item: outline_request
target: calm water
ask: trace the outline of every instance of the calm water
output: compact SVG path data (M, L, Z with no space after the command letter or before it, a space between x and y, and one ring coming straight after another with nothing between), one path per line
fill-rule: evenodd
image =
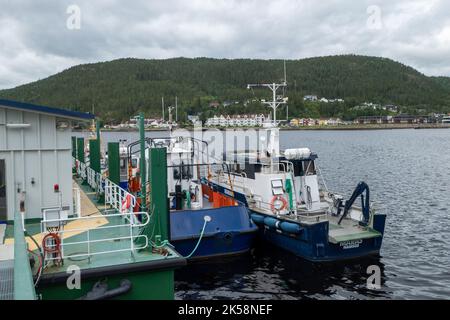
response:
M176 295L178 299L357 299L384 298L407 299L417 298L430 299L439 298L450 299L450 130L411 130L350 131L281 131L280 147L308 147L319 154L319 163L329 189L350 195L357 183L363 179L371 187L371 199L375 201L377 210L388 214L384 241L380 257L354 262L319 264L312 264L268 244L260 244L250 253L241 257L190 265L176 272ZM382 270L382 290L366 290L367 265L378 264ZM104 141L116 141L125 138L131 141L138 138L136 133L104 133ZM154 132L148 136L161 136L165 133Z

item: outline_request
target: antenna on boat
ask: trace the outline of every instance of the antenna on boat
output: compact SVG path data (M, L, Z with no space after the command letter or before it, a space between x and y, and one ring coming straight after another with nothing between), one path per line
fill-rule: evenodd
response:
M164 108L165 110L164 105L164 97L162 97L162 120L164 121L165 117L164 110L165 112Z
M269 88L272 92L272 101L264 101L263 103L269 106L273 111L273 125L277 127L276 112L277 108L281 105L282 105L286 104L286 100L284 99L284 95L278 96L277 95L277 90L281 88L284 89L287 87L286 74L286 64L284 60L284 79L282 83L273 83L249 84L247 85L247 89L251 89L255 87L264 87Z
M172 132L172 111L174 108L173 106L169 106L168 108L169 116L168 125L169 123L169 132Z

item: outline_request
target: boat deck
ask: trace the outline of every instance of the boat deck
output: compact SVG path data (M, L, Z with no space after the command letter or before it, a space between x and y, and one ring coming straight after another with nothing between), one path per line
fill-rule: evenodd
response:
M359 225L358 221L348 218L342 220L341 224L338 223L341 216L332 216L322 209L319 210L302 214L300 213L298 216L288 215L282 217L283 220L291 221L300 223L304 225L312 225L321 222L329 221L329 229L328 238L330 243L337 243L361 239L367 239L382 236L379 232L370 228L361 226Z
M361 239L366 239L380 236L382 234L370 228L360 226L356 221L349 219L344 219L340 225L338 223L339 217L329 216L329 235L328 233L329 242L333 243L337 243Z
M123 226L124 218L117 216L109 216L112 212L102 204L98 203L94 193L90 190L89 186L82 185L80 181L74 181L81 191L81 216L93 215L93 219L72 221L66 224L64 228L65 232L61 242L63 246L64 264L56 264L50 261L42 276L42 282L58 274L67 276L66 270L69 265L76 265L86 274L90 271L111 269L111 267L122 268L140 267L149 270L171 265L176 266L185 264L185 260L169 246L165 246L158 250L153 250L149 247L145 249L130 251L131 241L127 239L117 239L117 238L130 236L130 225ZM26 229L40 245L45 234L41 233L41 223L26 224ZM7 238L4 243L13 244L12 226L8 226L6 232ZM38 253L36 246L28 236L26 240L30 250ZM137 240L132 246L138 247L142 245ZM38 263L33 267L33 273L37 273ZM89 247L85 242L89 237L90 243ZM102 227L118 226L113 228L104 228Z
M0 300L14 300L14 260L0 260ZM1 251L4 248L0 248Z

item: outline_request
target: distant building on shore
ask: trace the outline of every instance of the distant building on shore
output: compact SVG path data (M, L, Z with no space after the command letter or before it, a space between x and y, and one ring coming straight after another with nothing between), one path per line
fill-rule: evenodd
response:
M417 116L402 114L403 115L391 116L366 116L358 117L354 122L358 124L404 124L427 123L431 123L435 122L428 116Z
M334 103L338 102L339 103L343 103L344 101L343 99L339 98L328 98L322 97L320 98L316 95L305 95L303 98L304 101L313 102L330 103Z
M234 116L227 115L216 116L206 119L205 126L222 127L261 127L267 117L263 114L253 114L249 115L245 114L243 115L232 115Z
M318 97L315 95L305 95L303 99L304 101L308 101L313 102L318 100Z
M322 118L318 119L308 118L294 118L290 120L289 124L291 127L308 126L333 126L342 125L345 123L339 118Z

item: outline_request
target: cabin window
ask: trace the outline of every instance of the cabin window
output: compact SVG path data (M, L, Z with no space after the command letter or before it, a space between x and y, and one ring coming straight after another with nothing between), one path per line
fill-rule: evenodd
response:
M315 165L313 160L308 160L303 162L303 170L306 176L307 175L316 175L316 170Z
M120 169L126 169L126 159L122 158L121 160L120 158Z
M293 161L294 169L294 176L303 176L304 174L302 163L301 161L295 161L294 163Z
M283 195L284 193L283 187L283 183L281 179L277 180L272 180L271 182L273 195Z
M184 165L184 163L177 167L174 167L173 172L173 178L177 180L181 180L181 179L185 180L189 180L193 178L193 176L192 167L188 165Z

